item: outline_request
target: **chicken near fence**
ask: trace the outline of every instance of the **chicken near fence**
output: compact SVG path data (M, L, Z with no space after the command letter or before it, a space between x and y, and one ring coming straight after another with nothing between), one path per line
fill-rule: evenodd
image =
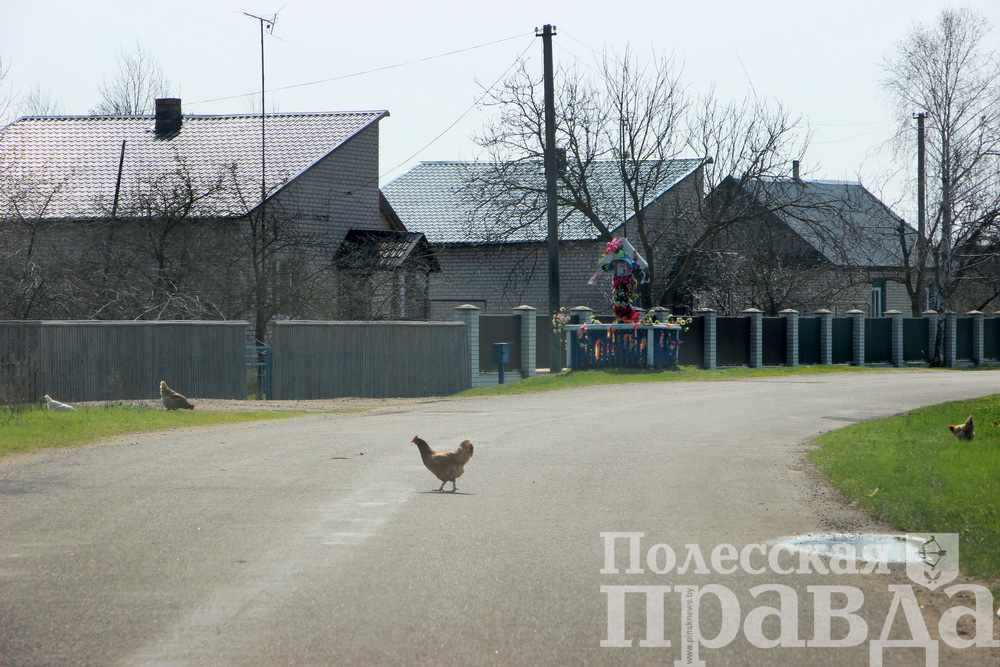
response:
M183 395L169 388L165 381L160 381L160 391L161 401L166 410L170 410L187 409L194 410L195 406Z
M57 411L75 411L74 407L70 405L53 399L47 394L43 396L47 405L47 409Z

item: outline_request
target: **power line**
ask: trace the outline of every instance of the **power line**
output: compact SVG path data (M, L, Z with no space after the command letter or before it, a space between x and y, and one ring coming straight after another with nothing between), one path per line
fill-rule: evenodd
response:
M273 92L320 84L369 74L397 68L480 49L523 37L523 33L513 36L478 45L412 60L353 73L307 82L269 89L267 92ZM188 103L194 105L246 97L249 93L233 95L197 101Z
M534 42L532 40L517 57L494 82L491 86L486 89L461 115L446 128L429 142L407 158L392 168L380 175L381 178L394 171L408 162L432 145L448 132L480 104L487 94L495 88L511 70L524 56L531 47Z
M810 123L810 127L858 127L863 126L886 125L896 121L888 120L882 120L882 121L855 123Z
M879 127L873 130L849 137L838 139L823 141L815 141L809 142L813 145L821 145L845 142L855 140L867 136L881 132L893 122L891 121L886 121Z
M482 101L507 75L517 64L534 44L534 36L532 32L531 39L526 46L496 80L476 99L474 103L444 130L408 158L373 179L366 181L359 186L363 188L378 184L379 180L386 176L416 157L421 152L432 145L454 127L470 112L479 105ZM355 196L356 187L349 191L333 193L329 195L332 201ZM378 207L368 208L364 202L356 199L371 212L378 212Z

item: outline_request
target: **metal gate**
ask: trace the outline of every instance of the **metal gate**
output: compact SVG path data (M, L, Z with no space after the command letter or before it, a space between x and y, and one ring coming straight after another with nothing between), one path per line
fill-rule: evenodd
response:
M272 397L273 388L272 384L273 370L271 346L246 346L247 383L247 396L254 396L259 400L266 400Z

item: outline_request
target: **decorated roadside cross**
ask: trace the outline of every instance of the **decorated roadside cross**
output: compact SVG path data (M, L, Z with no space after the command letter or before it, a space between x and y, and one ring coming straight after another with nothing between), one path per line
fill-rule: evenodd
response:
M627 239L615 238L608 242L598 263L598 270L590 280L590 284L596 283L602 272L610 272L612 277L611 299L615 322L611 324L603 324L596 321L566 326L570 368L577 369L604 367L675 367L681 326L673 317L659 322L649 315L640 322L640 313L633 304L638 295L638 286L649 281L648 263L633 247ZM561 327L562 321L553 323Z
M639 313L632 305L637 295L636 288L639 284L648 282L648 264L625 238L613 238L606 246L598 265L601 270L612 272L612 309L618 323L636 323L639 319ZM595 282L599 273L590 281Z

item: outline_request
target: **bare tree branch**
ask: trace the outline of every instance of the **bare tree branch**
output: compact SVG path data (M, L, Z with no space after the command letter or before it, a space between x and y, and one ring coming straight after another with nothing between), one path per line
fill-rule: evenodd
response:
M896 142L897 154L911 161L917 145L911 117L919 111L927 115L926 139L928 187L927 226L923 237L904 249L909 260L906 283L915 316L923 308L927 283L933 280L936 307L943 311L955 308L971 277L986 277L985 265L996 265L1000 242L997 225L1000 212L1000 54L986 49L984 41L992 28L985 17L969 9L944 9L932 26L916 25L898 45L894 54L884 61L884 87L890 95L899 123ZM973 304L983 298L981 289Z
M90 113L97 115L142 115L152 113L154 98L166 95L169 85L155 56L137 43L134 52L119 51L117 58L119 68L112 79L103 78L98 88L101 99Z

